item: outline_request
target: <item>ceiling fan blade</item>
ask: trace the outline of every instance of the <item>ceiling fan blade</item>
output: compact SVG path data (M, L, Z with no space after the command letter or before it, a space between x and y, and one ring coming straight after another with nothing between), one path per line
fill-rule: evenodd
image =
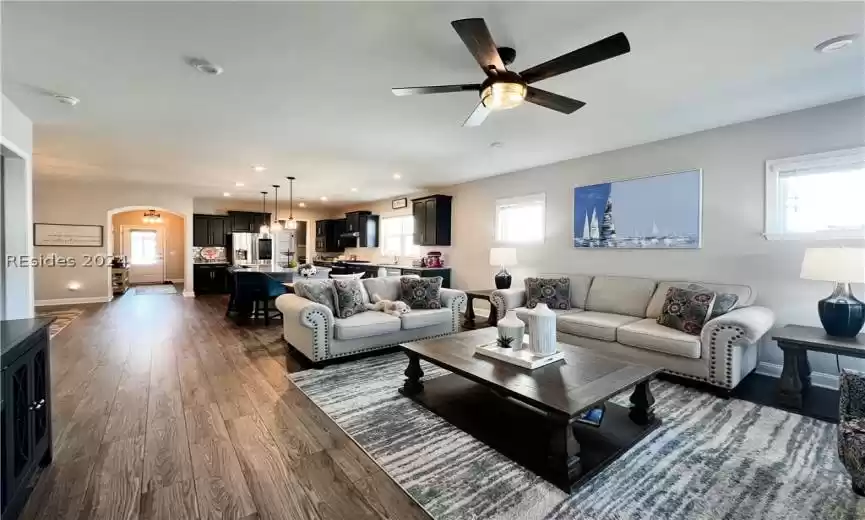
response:
M532 103L566 114L572 113L585 105L584 102L532 87L528 87L525 100Z
M465 127L473 127L478 126L484 121L491 111L484 106L480 101L474 110L465 121L462 126Z
M452 21L452 25L468 49L485 72L490 75L490 67L494 68L498 71L504 71L506 70L493 39L485 22L482 18L470 18Z
M581 48L525 70L519 74L526 83L532 83L571 71L630 52L630 44L624 33L618 33Z
M463 84L461 85L427 86L398 88L392 88L392 92L397 96L401 96L421 94L428 94L449 93L467 91L472 91L476 92L480 90L480 84Z

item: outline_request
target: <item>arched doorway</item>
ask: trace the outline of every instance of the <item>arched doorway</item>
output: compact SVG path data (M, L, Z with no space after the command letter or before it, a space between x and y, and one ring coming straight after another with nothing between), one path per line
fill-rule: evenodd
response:
M130 266L128 274L130 284L150 284L173 283L187 297L195 296L192 290L192 277L191 216L159 206L127 206L109 210L106 243L108 255L125 257ZM160 222L145 221L145 214L151 211L160 216ZM109 272L109 286L112 286L112 273Z

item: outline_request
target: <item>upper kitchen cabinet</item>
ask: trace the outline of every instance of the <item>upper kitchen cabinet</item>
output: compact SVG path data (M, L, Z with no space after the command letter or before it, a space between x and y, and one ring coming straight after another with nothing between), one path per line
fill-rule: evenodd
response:
M268 213L229 211L229 216L231 232L240 233L259 233L260 228L263 223L270 223L270 214Z
M412 200L412 205L414 221L414 244L422 246L451 246L451 213L452 197L443 195L433 195Z
M193 245L199 247L222 247L226 246L226 237L230 232L229 217L211 215L193 215Z
M341 234L341 243L343 247L352 247L367 248L378 247L379 243L379 217L368 211L358 211L347 213L346 214L343 234Z

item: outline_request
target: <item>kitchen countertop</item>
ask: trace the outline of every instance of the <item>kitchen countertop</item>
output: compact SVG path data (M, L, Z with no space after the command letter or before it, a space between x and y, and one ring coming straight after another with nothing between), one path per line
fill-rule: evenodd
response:
M398 269L421 270L437 270L452 269L448 266L438 267L416 267L409 265L402 265L381 263L365 262L345 260L346 261L325 261L317 260L313 262L333 264L338 263L361 266L391 268Z

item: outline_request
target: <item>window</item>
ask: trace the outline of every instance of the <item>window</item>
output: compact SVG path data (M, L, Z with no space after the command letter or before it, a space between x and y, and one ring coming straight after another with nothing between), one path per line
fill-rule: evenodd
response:
M767 161L766 166L766 219L765 236L770 239L799 238L865 238L865 205L862 198L865 193L865 148L852 149Z
M545 210L545 194L533 194L535 195L496 200L495 238L497 242L508 243L536 243L543 242L544 238Z
M415 257L420 256L420 250L418 246L413 243L414 223L414 217L410 215L403 216L383 218L381 222L382 249L382 254L386 256L410 256Z
M153 230L132 230L130 233L130 263L133 265L152 265L158 262L157 247L157 231Z

